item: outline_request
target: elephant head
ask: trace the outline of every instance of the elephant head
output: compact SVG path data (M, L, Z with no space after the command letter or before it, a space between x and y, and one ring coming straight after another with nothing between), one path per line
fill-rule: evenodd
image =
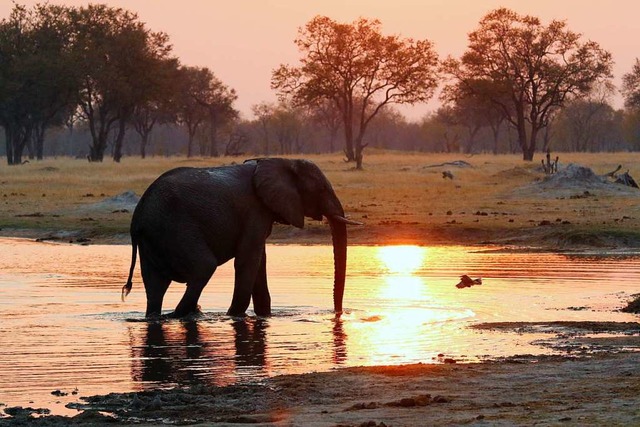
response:
M327 218L331 229L334 255L334 309L337 314L342 313L342 307L345 283L347 248L346 224L359 225L363 224L345 218L343 208L327 178L315 164L306 160L295 160L276 158L265 158L253 160L257 163L253 179L254 187L259 198L275 215L276 221L285 224L289 224L299 228L304 228L304 216L321 221L323 216Z

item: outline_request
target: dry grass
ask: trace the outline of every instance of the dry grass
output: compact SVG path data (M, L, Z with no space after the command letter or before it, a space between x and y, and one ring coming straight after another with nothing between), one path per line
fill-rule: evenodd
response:
M590 246L640 246L640 192L593 191L586 197L580 197L584 192L577 186L574 194L555 193L520 190L545 176L538 170L539 160L533 163L522 162L519 155L478 155L469 157L459 154L420 154L370 151L366 153L363 172L354 170L337 155L319 155L305 156L317 163L330 179L348 214L354 219L365 222L366 226L350 228L350 242L365 244L409 243L432 244L454 243L473 244L493 242L557 247ZM81 235L99 241L125 241L131 213L89 212L81 207L132 189L139 195L162 172L177 166L213 166L243 161L235 158L204 159L164 158L145 159L127 158L120 165L107 160L104 164L91 164L85 161L68 159L47 160L14 167L0 165L0 196L4 209L0 210L0 234L40 237L55 230L82 230ZM559 153L561 164L576 163L592 168L597 174L605 174L621 163L636 179L640 179L640 153L573 154ZM302 243L328 242L326 226L310 223L305 232L279 226L274 232L273 241ZM470 168L451 166L426 167L462 159L471 164ZM444 170L452 171L454 180L441 177Z

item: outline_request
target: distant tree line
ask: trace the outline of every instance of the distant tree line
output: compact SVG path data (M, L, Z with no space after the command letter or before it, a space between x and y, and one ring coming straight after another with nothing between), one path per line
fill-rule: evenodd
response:
M99 162L108 155L118 162L124 155L192 156L275 155L342 151L346 160L361 168L365 147L399 150L474 153L521 153L524 160L532 160L536 151L607 151L640 149L640 61L623 78L624 109L612 108L611 53L567 28L565 21L552 21L544 26L539 19L502 8L489 12L470 35L468 47L461 57L439 60L431 41L382 35L380 21L361 18L351 23L341 23L319 15L300 28L295 43L301 55L298 65L283 64L273 70L271 84L280 101L253 105L253 118L241 117L234 105L238 96L208 68L183 65L174 55L166 33L150 31L134 12L103 5L72 7L43 4L30 9L16 4L9 17L0 20L0 125L4 131L0 152L11 165L46 156L73 156ZM395 106L425 102L431 98L440 84L441 107L418 122L408 121Z

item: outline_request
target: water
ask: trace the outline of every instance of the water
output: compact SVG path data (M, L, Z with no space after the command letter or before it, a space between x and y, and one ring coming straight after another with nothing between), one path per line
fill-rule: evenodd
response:
M53 408L53 413L70 413L63 405L81 396L201 383L218 386L238 382L256 382L273 375L327 370L345 366L422 362L439 363L439 353L463 361L477 361L489 357L547 353L553 350L532 344L537 335L472 330L468 326L478 322L576 320L637 321L637 317L615 311L630 294L637 292L640 281L640 254L602 255L515 254L479 252L463 247L350 247L345 301L346 314L336 321L332 313L332 248L311 246L268 246L267 254L274 317L266 319L232 319L224 315L231 299L233 276L232 264L219 268L200 301L204 314L196 321L144 322L145 294L137 268L133 291L124 304L120 300L120 290L125 281L130 260L130 246L74 246L0 238L0 400L2 404ZM185 285L173 283L163 306L170 312L181 298ZM483 285L461 290L455 287L461 273L483 278ZM69 395L51 395L56 390Z

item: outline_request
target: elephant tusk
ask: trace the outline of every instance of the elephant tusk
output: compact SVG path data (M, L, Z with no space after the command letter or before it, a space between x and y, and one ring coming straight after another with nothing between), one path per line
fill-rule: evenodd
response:
M352 225L364 225L364 223L356 221L354 221L338 215L333 215L332 217L331 215L331 219L345 224Z

